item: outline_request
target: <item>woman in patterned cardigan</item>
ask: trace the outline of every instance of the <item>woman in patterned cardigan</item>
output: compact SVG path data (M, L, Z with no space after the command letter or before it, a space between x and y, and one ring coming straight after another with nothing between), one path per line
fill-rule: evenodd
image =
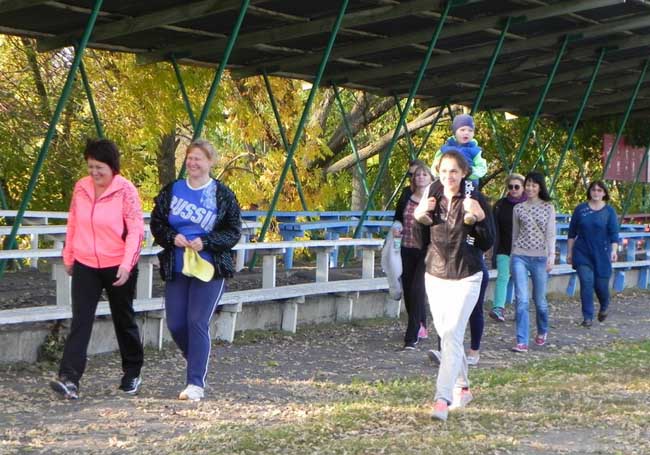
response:
M533 286L533 297L536 308L536 320L537 332L534 343L539 346L545 345L548 333L548 307L546 296L548 273L554 264L555 254L555 211L542 174L538 172L529 172L525 179L525 189L527 200L515 206L513 212L512 251L511 249L511 274L515 285L516 307L516 345L511 349L516 352L527 352L529 339L529 311L528 273L530 272Z

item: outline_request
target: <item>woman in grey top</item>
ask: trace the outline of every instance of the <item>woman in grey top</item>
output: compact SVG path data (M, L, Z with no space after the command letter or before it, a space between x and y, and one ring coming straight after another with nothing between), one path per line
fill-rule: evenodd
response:
M511 274L515 285L516 307L516 345L511 349L516 352L527 352L529 339L529 311L528 273L530 272L533 288L533 297L536 308L536 320L537 332L534 343L539 346L545 345L548 333L548 307L546 296L548 273L553 267L555 256L555 211L542 174L538 172L529 172L525 179L526 201L516 205L513 210L513 220L511 262Z

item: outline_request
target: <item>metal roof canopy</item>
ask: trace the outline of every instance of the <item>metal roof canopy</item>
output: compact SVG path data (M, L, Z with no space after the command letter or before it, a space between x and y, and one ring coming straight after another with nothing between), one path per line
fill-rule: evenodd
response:
M571 38L542 111L545 115L568 116L578 103L602 48L608 48L598 81L585 111L585 117L622 113L650 49L650 4L643 0L455 0L417 95L434 106L449 102L470 105L474 99L506 18L513 19L481 104L482 108L530 114L563 39L568 34ZM323 80L379 94L406 96L445 3L441 0L351 0ZM172 55L182 64L218 66L241 3L237 0L151 0L136 2L129 0L105 0L88 47L136 53L141 64L169 60ZM238 77L260 75L264 69L271 75L309 80L313 78L340 5L340 0L252 0L227 67ZM81 35L93 5L93 0L0 0L0 33L36 37L41 51L75 44ZM639 98L639 109L648 109L648 96L642 86Z

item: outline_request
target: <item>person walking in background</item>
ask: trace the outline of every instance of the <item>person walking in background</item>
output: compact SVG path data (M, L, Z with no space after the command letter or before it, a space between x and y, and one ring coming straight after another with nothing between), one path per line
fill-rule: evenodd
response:
M216 162L216 151L210 143L204 140L196 140L188 146L185 159L187 178L174 181L164 187L155 199L155 204L151 219L151 231L157 244L164 248L159 255L161 276L165 283L165 305L167 324L173 338L187 362L185 388L179 393L179 399L197 401L203 398L211 346L210 321L225 289L225 279L233 276L234 268L232 247L238 242L241 232L240 208L233 192L222 183L210 176L210 171ZM188 262L195 257L194 265Z
M607 318L610 298L609 291L609 281L612 271L612 262L617 261L617 252L619 240L619 231L617 217L614 209L608 204L609 194L606 185L601 181L593 181L587 189L587 202L581 203L574 209L569 228L567 261L576 270L580 284L580 294L583 320L581 326L588 328L592 326L594 317L594 290L598 298L600 305L597 317L601 323Z
M402 225L401 231L392 233L397 238L401 238L402 281L404 301L408 317L408 324L404 339L404 350L415 350L419 338L428 338L426 316L426 293L424 283L424 260L429 239L428 229L422 229L422 225L416 222L414 216L414 211L424 195L424 191L431 184L433 177L428 167L423 161L414 160L409 163L410 185L404 189L397 204L394 219Z
M511 272L515 285L516 307L516 345L511 349L516 352L527 352L529 339L529 306L528 273L532 276L533 296L536 308L536 319L537 333L535 337L535 345L542 346L546 344L548 333L548 306L546 296L548 273L552 269L555 258L555 211L542 174L538 172L531 172L526 175L525 184L526 201L515 205L513 212L512 247L511 252Z
M495 246L493 255L496 263L497 275L494 292L494 298L492 308L488 315L497 322L505 322L504 312L505 304L511 300L513 283L510 279L510 256L512 244L513 214L514 205L526 201L526 196L524 192L524 176L515 173L510 175L506 179L507 194L495 203L493 210L496 232Z
M430 187L425 193L427 197L422 199L415 211L415 218L421 223L430 226L430 240L426 257L425 285L435 329L441 338L441 360L437 378L432 419L447 420L449 410L465 407L472 399L469 384L467 361L463 345L464 333L470 315L479 296L483 275L482 271L483 253L493 245L494 227L489 205L484 197L474 188L469 198L465 194L465 179L472 173L467 161L459 151L449 149L440 160L437 168L443 188L442 195L438 198L432 195Z
M66 271L71 276L72 320L69 334L66 340L57 378L50 382L50 387L59 395L68 399L77 399L79 395L79 384L86 368L87 350L91 335L97 305L103 290L106 290L115 331L122 360L123 373L119 389L128 394L136 394L142 381L140 375L144 357L142 344L133 308L133 302L138 272L137 265L144 237L144 224L141 204L137 189L130 181L120 175L119 148L109 140L88 140L84 153L89 175L81 179L75 184L69 211L65 245L63 251L63 261Z

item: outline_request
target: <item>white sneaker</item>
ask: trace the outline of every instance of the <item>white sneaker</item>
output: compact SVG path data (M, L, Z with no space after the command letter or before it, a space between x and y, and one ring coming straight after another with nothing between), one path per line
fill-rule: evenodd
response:
M429 350L428 349L427 354L431 362L435 365L439 366L441 363L441 352L437 350Z
M480 354L477 353L475 356L468 355L466 356L467 362L467 364L471 366L475 366L478 365L480 357Z
M472 401L473 397L472 392L468 389L464 389L456 387L453 391L452 403L449 407L449 411L457 410L464 407Z
M179 400L200 401L204 396L204 388L191 384L189 384L179 395Z

